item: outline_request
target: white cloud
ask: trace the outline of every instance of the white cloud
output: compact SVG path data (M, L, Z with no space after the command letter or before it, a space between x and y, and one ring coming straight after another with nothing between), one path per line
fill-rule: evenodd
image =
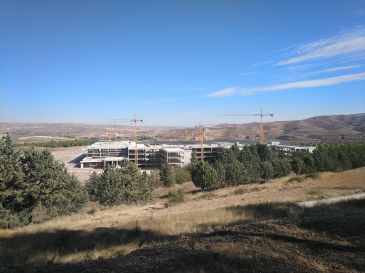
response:
M336 85L348 82L365 80L365 72L361 72L363 73L358 73L345 75L341 76L319 79L300 81L292 82L283 84L267 86L263 86L248 88L243 88L233 87L227 88L213 92L214 93L207 94L207 96L212 97L224 97L228 96L237 95L243 96L250 95L258 93L275 91L292 89L305 88L312 88L326 86Z
M335 71L338 71L347 70L360 67L364 66L360 64L358 65L354 65L342 66L326 69L318 71L318 73L337 72Z
M297 47L295 51L295 56L283 60L278 62L277 65L288 65L305 61L310 60L330 58L339 56L350 55L355 54L361 52L365 52L365 27L361 27L353 31L344 34L340 34L329 38L316 41L302 45Z
M149 105L153 105L166 103L176 101L181 99L179 98L167 98L163 99L155 100L145 101L144 104Z
M208 94L207 95L207 96L212 97L223 97L233 95L236 93L237 93L237 88L233 87L229 87L229 88L222 89L212 93Z

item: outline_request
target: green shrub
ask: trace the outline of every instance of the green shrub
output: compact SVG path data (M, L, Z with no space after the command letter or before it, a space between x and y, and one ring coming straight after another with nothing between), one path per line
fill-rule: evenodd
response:
M192 179L193 182L196 187L200 187L202 191L214 189L218 187L218 175L216 170L208 163L204 161L200 161L197 165L194 166L191 171Z
M162 181L164 186L166 187L170 187L174 185L175 185L176 181L175 174L172 166L166 165L168 164L163 164L161 168L160 177L161 181Z
M271 163L265 161L260 163L260 174L262 179L266 182L271 178L274 176L274 169Z
M57 162L49 151L36 151L32 149L26 151L21 155L14 150L14 146L8 134L0 143L0 227L7 228L24 225L33 222L38 222L61 215L65 215L79 211L87 200L87 193L74 176L68 174L64 165Z
M138 168L131 161L123 160L120 168L106 168L103 173L99 175L100 174L93 173L90 177L86 185L86 187L92 200L98 202L103 205L112 205L138 203L144 203L150 200L153 188L151 184L150 179L145 173L141 174Z
M175 204L179 203L184 202L185 198L185 193L183 189L179 189L176 191L170 191L168 194L168 203L171 204Z
M176 167L174 170L175 176L175 180L177 184L181 184L183 183L192 181L191 175L188 169L184 167Z

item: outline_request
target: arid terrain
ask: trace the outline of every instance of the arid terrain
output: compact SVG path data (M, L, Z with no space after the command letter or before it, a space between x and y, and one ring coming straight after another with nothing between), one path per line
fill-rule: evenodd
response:
M74 175L83 183L88 179L90 174L95 171L99 173L103 171L100 169L81 169L77 164L80 159L78 158L81 156L85 153L85 148L87 147L82 146L78 146L78 147L56 148L54 148L50 149L50 150L57 161L62 162L64 163L69 173L73 174Z
M342 141L365 141L365 114L354 114L350 115L319 116L301 120L269 122L265 123L265 130L267 139L274 139L279 140L285 143L310 143ZM124 139L132 139L134 130L131 126L110 125L64 124L60 123L56 124L40 124L0 123L0 134L4 134L8 132L20 142L29 142L51 140L61 140L73 138L95 137L107 139L118 137ZM206 134L207 140L236 140L248 141L257 139L258 129L258 123L254 122L245 124L219 124L215 126L208 127ZM146 139L151 139L157 141L168 141L199 140L199 128L149 127L140 127L138 135Z
M324 205L312 208L302 208L297 205L298 201L318 199L364 192L365 188L365 167L338 173L323 173L316 179L307 178L302 182L290 182L290 176L272 180L264 184L250 184L202 193L190 182L174 187L184 189L186 201L174 205L168 202L168 193L173 188L157 188L152 202L142 206L119 206L107 208L91 203L80 213L17 229L0 231L0 263L13 266L2 268L8 272L208 272L363 272L365 257L364 225L365 221L365 200L349 201L332 205Z

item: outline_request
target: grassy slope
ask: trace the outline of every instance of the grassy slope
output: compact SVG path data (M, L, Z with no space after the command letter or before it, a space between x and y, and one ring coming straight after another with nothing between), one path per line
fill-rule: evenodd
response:
M220 190L203 195L195 190L190 184L181 186L187 191L186 202L172 207L165 207L167 189L158 189L154 204L135 208L122 206L103 210L91 211L57 219L41 224L10 231L0 231L0 264L8 265L0 270L11 272L9 266L14 265L14 273L27 267L27 272L32 272L32 263L36 268L43 267L43 272L142 272L200 272L271 272L284 271L307 272L360 272L361 264L364 264L364 249L365 201L356 201L310 209L302 209L291 203L281 202L307 199L311 197L311 190L320 191L323 195L330 196L360 191L365 188L365 168L342 173L324 174L317 180L308 179L300 183L287 183L288 178L275 180L270 183L261 185L250 185ZM268 199L273 203L259 203ZM101 256L106 259L94 261Z

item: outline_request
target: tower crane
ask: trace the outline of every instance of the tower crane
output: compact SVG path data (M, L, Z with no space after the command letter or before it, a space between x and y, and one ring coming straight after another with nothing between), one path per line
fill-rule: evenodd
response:
M227 114L222 116L258 116L260 117L259 132L259 144L264 144L265 142L264 126L263 117L268 116L273 117L274 114L272 113L263 113L262 109L261 108L260 113L248 114Z
M201 160L202 161L204 161L204 142L206 139L206 127L212 125L208 125L200 124L194 127L199 128L199 132L200 146L200 150L201 156L200 154Z
M138 130L137 125L138 123L142 123L145 121L142 119L138 119L135 114L133 118L119 119L114 119L115 121L124 122L129 122L133 127L134 136L135 148L135 163L137 167L138 165L138 145L137 143L138 139L137 132Z

